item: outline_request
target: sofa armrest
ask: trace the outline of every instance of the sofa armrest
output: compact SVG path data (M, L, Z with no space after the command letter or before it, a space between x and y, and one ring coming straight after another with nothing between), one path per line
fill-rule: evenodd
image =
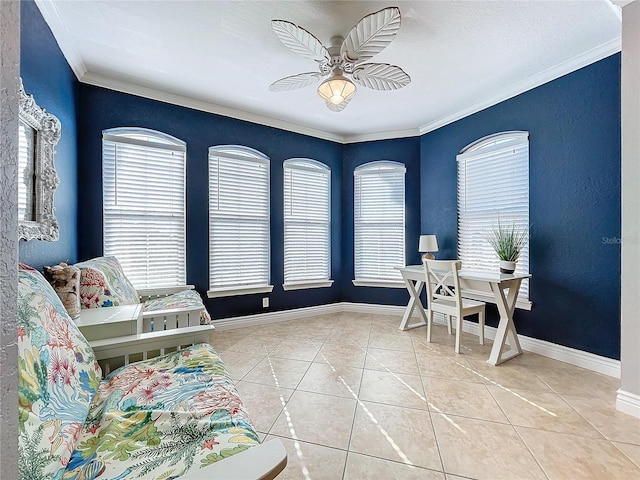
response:
M199 325L183 328L157 331L117 337L112 337L89 342L98 361L106 374L112 369L109 360L119 358L124 358L124 364L128 364L131 356L136 355L144 359L148 358L150 352L164 354L167 349L175 350L187 345L191 345L208 342L209 334L214 331L213 325Z
M194 285L181 285L183 286L167 287L153 288L149 288L137 289L137 292L140 298L140 302L143 303L148 300L166 296L181 292L187 290L192 290L195 288Z
M204 306L193 306L191 307L184 307L143 312L142 317L142 332L149 332L161 330L182 329L187 327L198 326L201 324L201 316Z
M143 318L154 318L158 317L174 315L182 313L189 313L189 314L202 312L203 307L197 306L193 306L191 307L186 307L167 309L161 310L145 311L142 312Z
M198 480L219 478L223 479L264 480L273 480L284 469L287 463L287 453L280 439L273 439L211 465L201 469L197 469L180 477L180 480Z

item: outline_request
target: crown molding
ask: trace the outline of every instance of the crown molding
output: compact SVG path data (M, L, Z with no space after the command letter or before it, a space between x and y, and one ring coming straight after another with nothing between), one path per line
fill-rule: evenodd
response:
M631 3L635 0L610 0L611 4L615 7L623 8L627 5Z
M180 95L170 93L156 89L95 74L87 71L79 80L83 83L138 96L228 117L318 138L344 144L372 141L420 136L420 132L418 128L366 134L342 135L336 134L269 117L211 103Z
M378 132L365 134L341 135L286 121L208 102L143 86L129 82L118 80L88 71L75 45L73 37L62 20L53 0L34 0L50 28L62 52L78 80L83 83L176 105L233 118L343 144L420 136L473 114L600 60L621 51L621 38L613 40L535 75L507 89L492 97L456 112L415 128L395 131ZM620 11L620 6L631 2L626 0L612 0L610 8Z
M180 95L170 93L128 82L117 80L88 71L76 47L72 36L59 14L54 1L50 0L34 0L37 6L50 29L67 62L78 80L83 83L155 100L229 117L305 135L340 143L347 143L344 136L269 117L211 103Z
M262 125L340 143L344 143L344 137L340 135L269 117L211 103L180 95L167 92L144 86L99 75L92 72L88 72L79 79L81 83L105 88L150 99L198 110Z
M87 69L76 47L72 36L59 14L54 1L50 0L35 0L35 2L52 33L69 65L74 73L77 79L81 79L86 74Z
M367 134L344 135L342 143L353 143L373 141L420 136L420 132L418 128L410 129L384 132L379 132Z
M617 38L552 67L526 79L504 90L498 94L459 111L423 125L419 127L420 136L473 114L530 90L610 56L621 51L621 38Z

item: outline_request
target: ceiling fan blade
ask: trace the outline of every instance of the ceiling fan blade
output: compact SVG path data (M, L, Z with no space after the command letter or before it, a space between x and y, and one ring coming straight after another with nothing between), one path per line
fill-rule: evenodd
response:
M294 52L319 63L330 61L330 56L327 50L316 37L304 29L290 22L282 20L272 20L272 28L282 43Z
M325 101L325 103L328 109L334 112L339 112L343 111L350 102L352 98L349 98L349 99L337 105L329 101Z
M318 82L324 77L320 72L308 72L286 77L285 77L274 82L269 86L269 90L274 91L287 91L305 87Z
M368 63L360 65L354 69L352 76L353 80L358 84L373 89L386 91L399 89L407 85L411 82L410 76L404 72L401 68L394 65L373 63Z
M359 21L351 30L345 39L341 47L341 54L345 61L352 63L359 63L369 59L384 49L394 38L400 27L401 18L399 8L395 7L389 7L366 16Z

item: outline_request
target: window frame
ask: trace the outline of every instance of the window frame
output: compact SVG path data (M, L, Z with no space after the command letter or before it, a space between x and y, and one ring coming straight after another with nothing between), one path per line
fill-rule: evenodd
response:
M261 152L250 147L238 145L220 145L209 147L207 164L208 176L208 231L209 235L208 246L209 272L208 278L209 286L207 293L208 298L213 298L272 292L273 288L271 280L271 170L269 157ZM211 182L211 165L212 155L216 157L265 165L267 169L265 182L267 189L267 198L266 209L267 243L265 249L267 278L265 282L241 284L243 283L213 286L213 265L211 255L213 251L212 241L213 215L211 208L212 199Z
M331 277L332 268L331 259L331 168L325 164L313 159L296 157L288 159L283 162L283 242L284 246L283 261L283 288L285 291L315 288L321 288L330 287L334 283ZM291 281L287 281L287 225L289 222L300 225L313 225L326 227L326 275L321 278L308 278ZM287 171L290 170L292 177L294 171L302 172L307 171L324 174L327 180L326 185L326 199L327 203L326 222L310 220L308 218L288 219L287 210ZM293 195L290 191L288 195Z
M186 142L166 133L142 127L118 127L102 130L102 214L103 218L102 237L103 255L117 257L127 277L137 289L172 288L186 285L187 274L186 245L186 173L187 153ZM110 194L107 190L108 182L107 169L111 168L105 156L105 148L109 143L114 145L113 164L113 180L114 188L113 195L117 202L118 195L122 193L117 191L117 178L118 162L117 151L118 145L127 145L137 147L149 147L147 154L153 154L151 149L182 154L181 177L182 181L181 210L181 224L177 230L182 239L182 247L175 251L177 257L181 257L181 261L176 262L174 266L178 273L176 282L140 283L138 279L140 275L131 271L130 262L117 252L109 249L107 242L109 236L107 232L110 214L109 210L113 210L110 215L118 219L117 205L107 205L106 201ZM175 216L161 211L148 209L145 213L139 215L152 217L154 212L157 216ZM147 271L153 268L154 261L150 261L147 255ZM167 247L162 245L159 251L165 252ZM128 214L121 214L120 218L126 218ZM130 212L129 217L137 215ZM150 278L147 272L144 278Z
M510 205L489 209L483 213L466 214L467 188L465 183L463 192L461 192L461 168L465 168L468 161L481 161L504 153L511 149L515 150L520 149L526 150L526 174L520 171L519 176L526 177L526 190L527 200L526 219L522 218L528 227L530 215L529 133L525 131L504 131L483 137L462 148L456 158L456 186L457 208L456 230L457 234L456 249L458 258L465 264L464 254L461 250L461 217L485 216L490 218L493 214L492 210L508 211L507 208L511 208L513 213L506 214L507 222L510 222L509 217L517 217L522 215L522 207L518 208L515 202L506 202ZM529 298L529 280L525 279L522 284L516 304L516 308L530 310L533 304ZM524 254L517 263L516 272L523 273L528 273L530 266L530 251L529 238ZM473 291L465 291L465 295L476 300L490 300L492 296L486 293ZM481 267L473 269L484 271L497 271L497 267ZM492 193L482 192L480 196L489 197ZM501 211L495 215L497 221L500 217ZM488 256L484 254L483 259L485 264ZM497 264L497 257L490 260ZM466 202L463 208L461 201ZM524 258L524 262L520 261Z
M392 225L401 223L402 235L401 248L402 264L392 268L395 269L406 266L406 169L406 165L400 162L388 160L378 160L365 163L355 168L353 173L354 177L354 194L353 198L354 216L354 278L352 282L355 287L363 287L406 288L406 287L399 270L396 270L398 276L392 275L388 277L358 276L358 222L359 214L357 210L362 201L358 199L358 177L362 177L371 175L392 174L402 174L402 222L373 222L376 223L384 223ZM367 222L363 222L365 226Z

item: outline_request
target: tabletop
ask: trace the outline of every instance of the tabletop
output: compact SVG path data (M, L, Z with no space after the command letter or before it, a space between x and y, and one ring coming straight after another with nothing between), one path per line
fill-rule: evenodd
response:
M465 269L461 269L458 274L460 278L470 280L485 281L487 282L498 283L503 281L519 279L531 278L531 274L527 273L522 273L506 274L497 272L483 271L478 271ZM424 274L424 269L423 265L410 265L403 267L399 267L400 271L405 271L411 273L417 273Z

